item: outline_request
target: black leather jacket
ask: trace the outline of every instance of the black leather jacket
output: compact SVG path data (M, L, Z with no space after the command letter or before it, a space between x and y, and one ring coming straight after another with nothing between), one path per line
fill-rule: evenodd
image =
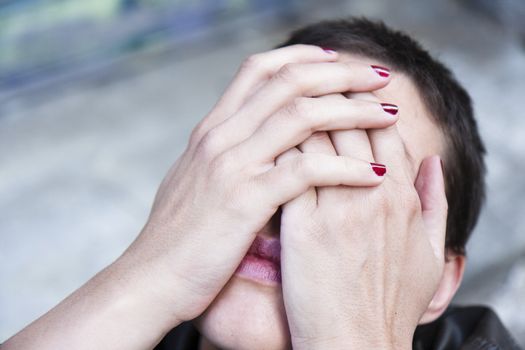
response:
M418 350L428 349L435 350L451 350L455 349L468 350L517 350L521 349L492 310L486 307L478 306L470 307L449 307L441 317L432 323L420 326L416 330L413 342L413 349ZM188 321L170 331L154 350L197 350L200 335L196 328Z

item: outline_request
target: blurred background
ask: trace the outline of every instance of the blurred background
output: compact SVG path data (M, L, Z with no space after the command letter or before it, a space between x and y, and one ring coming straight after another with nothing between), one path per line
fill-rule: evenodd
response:
M462 304L487 304L493 307L519 342L525 346L525 185L525 112L522 104L525 97L525 0L457 0L435 1L398 0L327 0L323 1L271 0L4 0L0 2L0 343L53 306L118 256L137 235L145 221L157 187L165 173L184 148L191 130L212 106L244 57L252 53L266 50L283 40L291 29L322 19L363 15L382 20L413 35L450 67L473 96L482 134L488 149L488 202L468 248L469 261L466 276L455 302Z

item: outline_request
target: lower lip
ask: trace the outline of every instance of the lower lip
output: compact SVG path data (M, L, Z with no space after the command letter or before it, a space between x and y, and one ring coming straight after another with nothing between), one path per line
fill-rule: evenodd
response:
M241 262L236 271L236 274L243 277L268 284L281 284L281 276L280 265L276 262L261 258L257 256L253 255L246 255Z

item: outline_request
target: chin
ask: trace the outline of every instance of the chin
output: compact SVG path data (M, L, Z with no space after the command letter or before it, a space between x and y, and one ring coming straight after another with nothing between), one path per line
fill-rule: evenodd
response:
M289 331L282 296L281 284L264 284L234 275L218 296L202 315L196 318L193 322L203 336L210 342L220 349L251 350L263 349L268 350L278 350L291 349Z

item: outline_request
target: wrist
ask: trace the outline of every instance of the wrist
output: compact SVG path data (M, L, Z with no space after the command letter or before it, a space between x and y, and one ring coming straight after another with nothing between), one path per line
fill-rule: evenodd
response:
M184 311L181 294L174 277L169 274L166 266L156 259L148 258L142 254L136 254L128 249L123 255L107 268L109 276L115 276L117 281L112 288L120 290L120 301L125 308L133 308L150 322L155 325L156 329L162 330L166 332L179 324L183 321L182 315Z
M412 343L413 333L402 335L398 332L397 334L390 334L387 332L376 332L364 329L349 332L347 331L336 334L321 336L297 338L292 337L293 349L306 350L335 349L370 349L393 350L407 350L412 349Z
M7 349L59 349L63 348L88 349L138 349L153 348L169 330L178 324L178 320L165 307L161 298L148 290L147 286L137 273L129 268L129 263L124 259L120 258L101 271L84 285L47 313L15 335L4 344Z
M332 349L336 350L341 349L341 350L354 349L367 349L390 350L408 350L412 348L412 341L406 341L402 343L393 343L385 339L356 339L356 337L341 337L336 339L305 342L295 342L292 348L299 350L311 350Z

